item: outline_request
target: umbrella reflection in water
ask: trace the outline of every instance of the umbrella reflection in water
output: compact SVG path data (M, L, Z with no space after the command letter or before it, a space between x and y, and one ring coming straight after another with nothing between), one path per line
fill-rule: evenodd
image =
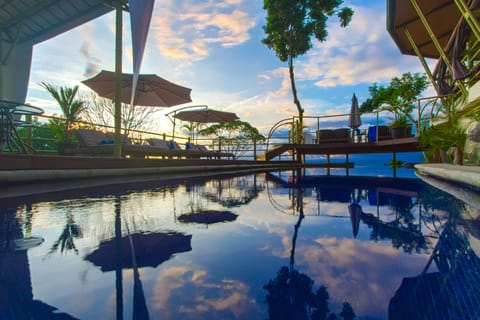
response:
M221 222L228 222L236 220L236 218L239 216L229 211L209 210L204 210L202 211L180 215L178 218L179 221L185 223L197 223L209 225Z
M176 253L191 251L191 236L173 232L165 233L138 233L126 236L119 239L112 239L102 242L97 250L87 255L85 259L100 267L102 272L115 271L117 260L120 261L121 269L130 269L134 268L134 258L138 268L147 267L156 267L160 264L170 259ZM119 246L119 257L115 251L115 246Z
M362 215L362 208L359 204L355 203L353 203L348 206L348 209L352 226L352 227L354 238L358 235L360 223Z
M123 319L123 282L122 269L133 269L134 288L133 289L133 310L132 319L149 319L148 309L138 269L144 267L156 267L160 264L168 260L176 253L191 251L191 240L192 236L177 232L139 233L131 234L127 225L127 235L122 237L121 206L120 196L117 194L115 204L115 238L101 242L98 248L91 253L85 256L85 260L89 261L101 268L102 272L115 271L116 275L116 307L117 319Z

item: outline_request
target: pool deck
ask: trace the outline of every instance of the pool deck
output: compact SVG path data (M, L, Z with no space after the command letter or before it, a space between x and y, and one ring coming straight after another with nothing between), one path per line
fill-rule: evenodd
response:
M144 159L136 158L130 159L106 157L43 156L35 155L0 155L0 184L6 185L17 183L52 180L107 177L118 176L156 175L193 173L198 174L213 174L219 172L234 172L258 170L268 170L300 168L304 168L309 166L293 161L269 161L235 160L180 159ZM463 166L447 164L416 164L415 167L419 175L432 177L469 187L476 191L480 191L480 166ZM326 166L335 166L333 163Z
M322 142L314 144L282 144L276 145L271 149L265 153L265 160L271 160L287 152L297 154L297 161L299 161L307 155L327 155L342 154L346 155L353 154L397 153L406 152L412 152L423 151L416 137L408 137L406 138L381 140L376 142Z
M264 161L242 160L200 159L156 159L134 158L92 157L66 156L18 155L0 155L0 185L50 180L113 177L147 175L157 175L189 173L197 173L212 174L218 172L255 170L264 169L289 168L299 164L289 161Z

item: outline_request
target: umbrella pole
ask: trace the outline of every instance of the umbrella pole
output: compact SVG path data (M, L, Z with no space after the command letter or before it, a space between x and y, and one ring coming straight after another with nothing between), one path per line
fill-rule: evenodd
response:
M114 125L115 129L114 142L114 148L113 157L121 157L121 89L122 63L122 34L123 30L122 11L122 2L118 0L116 7L116 31L115 54L115 89L114 112Z

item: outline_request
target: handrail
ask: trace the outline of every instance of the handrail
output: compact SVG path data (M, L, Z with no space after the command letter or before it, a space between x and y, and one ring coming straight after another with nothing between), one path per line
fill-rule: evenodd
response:
M287 119L283 119L274 124L270 130L267 136L266 147L265 152L268 152L270 139L275 130L284 125L290 124L292 125L294 124L294 120L290 118L285 118ZM292 120L289 122L285 122L289 120Z

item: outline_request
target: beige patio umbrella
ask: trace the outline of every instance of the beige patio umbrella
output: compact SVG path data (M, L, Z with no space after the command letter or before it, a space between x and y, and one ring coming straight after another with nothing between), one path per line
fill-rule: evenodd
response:
M103 70L93 77L81 82L89 87L100 96L115 101L115 97L119 95L121 102L129 104L133 101L133 105L147 106L168 107L190 102L192 101L190 95L191 89L176 84L160 77L154 74L142 74L138 75L135 92L132 89L134 78L133 74L122 73L120 79L120 93L116 92L116 73L109 71ZM115 155L120 157L121 151L121 143L119 134L121 130L120 115L120 110L115 106L115 134L119 136L115 140ZM134 92L134 97L132 100L132 92Z
M239 118L235 113L216 110L206 107L202 109L183 111L176 113L173 117L180 120L185 121L205 123L220 123L233 121L239 119Z
M179 85L162 78L154 74L140 74L138 77L133 105L146 106L169 107L190 102L192 101L190 95L191 89ZM82 81L82 83L89 87L102 97L115 100L115 72L103 70L91 78ZM121 78L121 102L130 104L131 102L133 75L126 73L122 73Z
M185 108L199 108L201 109L190 110L177 112L178 110L174 111L173 119L173 132L172 136L174 136L175 128L175 119L178 119L184 121L203 123L217 123L230 122L239 119L239 118L235 113L217 110L211 109L204 105L197 106L191 106ZM168 116L171 112L167 114Z

